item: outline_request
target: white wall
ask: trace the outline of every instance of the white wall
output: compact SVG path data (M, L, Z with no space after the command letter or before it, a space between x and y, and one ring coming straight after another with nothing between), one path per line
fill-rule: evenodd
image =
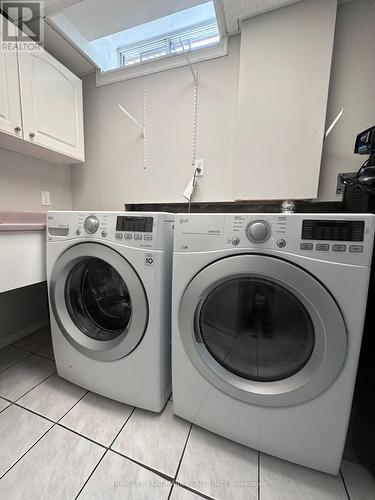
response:
M179 202L184 200L181 194L191 174L192 86L190 73L185 67L111 85L96 88L94 76L90 75L84 79L84 102L86 145L86 166L72 167L73 205L77 209L123 209L123 202ZM352 153L356 133L373 124L375 120L374 78L375 42L375 0L357 0L341 5L338 10L337 24L329 98L327 124L337 115L341 107L345 107L344 116L324 144L318 200L335 200L336 172L357 170L362 160ZM233 176L233 161L238 85L239 55L239 37L231 39L229 56L195 65L200 79L198 138L198 156L206 159L205 177L201 180L195 197L195 201L229 201L234 199ZM147 118L149 166L143 171L142 142L134 125L122 115L117 106L120 101L139 120L142 116L143 83L147 84L148 102ZM260 174L267 181L265 173Z
M375 0L357 0L352 2L341 5L338 11L329 96L326 125L329 126L342 108L344 108L344 114L325 142L323 153L319 191L319 200L323 201L336 199L335 194L337 172L356 172L366 158L353 154L356 135L363 130L375 124Z
M19 210L44 211L50 209L72 209L72 204L71 175L70 166L52 164L16 153L4 149L0 149L0 209ZM41 205L41 191L50 191L52 206L48 207Z
M123 209L123 202L167 202L186 201L181 195L192 173L193 83L191 74L187 66L140 78L96 88L94 74L84 78L84 105L86 153L86 166L72 167L73 202L76 209ZM233 146L238 83L239 37L231 39L229 56L197 64L195 68L199 74L198 132L197 158L205 158L205 175L198 187L196 199L208 201L233 199ZM147 90L147 110L146 127L148 167L143 170L143 146L139 131L131 121L124 116L117 106L119 102L139 120L143 118L143 87L145 83Z

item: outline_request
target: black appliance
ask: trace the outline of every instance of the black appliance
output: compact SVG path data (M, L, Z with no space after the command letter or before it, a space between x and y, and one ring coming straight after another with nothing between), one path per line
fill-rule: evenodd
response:
M365 466L375 475L375 383L373 363L375 347L375 251L373 256L364 331L351 415L344 456L350 460L358 462ZM375 213L375 126L359 134L356 139L355 152L359 154L371 154L368 159L358 172L356 177L345 183L343 202L343 211L353 213Z

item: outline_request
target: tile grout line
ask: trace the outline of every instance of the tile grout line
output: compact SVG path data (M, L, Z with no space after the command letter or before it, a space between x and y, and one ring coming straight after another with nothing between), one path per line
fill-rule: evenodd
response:
M348 490L347 487L344 476L340 467L340 474L343 484L344 488L348 498L348 500L351 500L351 498Z
M97 441L82 434L77 431L70 428L61 423L61 420L84 398L86 394L91 392L87 390L85 394L61 417L56 422L48 417L26 407L18 403L7 400L11 405L3 410L4 411L12 405L14 405L35 415L44 419L53 424L71 432L88 441L99 446L104 449L109 450L118 455L136 464L149 471L154 473L159 476L171 482L173 481L173 477L167 475L142 463L137 461L130 457L107 446L102 444ZM125 422L120 430L116 435L110 446L112 446L117 437L136 409L136 407L134 407L131 413Z
M23 394L14 400L14 403L16 403L22 398L28 394L33 390L44 382L49 378L56 374L57 372L55 369L52 373L39 382L34 386Z
M86 480L83 484L78 493L75 497L74 500L76 500L82 492L85 487L101 463L108 452L109 449L107 447L104 452L102 456L96 465L91 472Z
M186 490L198 495L209 500L213 500L210 497L205 495L200 492L194 490L181 483L181 484L177 481L178 473L179 473L182 462L186 449L193 427L193 423L190 423L190 427L189 430L183 449L178 465L172 484L172 488L171 489L167 500L170 500L173 490L174 486L176 485L181 487Z
M149 471L154 473L160 477L170 482L173 482L173 477L166 475L168 474L162 473L162 472L147 465L134 459L133 458L113 449L111 449L112 452L136 464Z
M112 449L112 447L114 443L118 437L120 433L121 433L125 426L128 422L134 413L136 409L135 405L133 408L133 409L118 432L117 433L112 441L109 446L108 449Z
M135 406L132 411L108 447L92 439L85 436L61 423L61 421L90 391L87 390L77 402L56 421L53 420L22 405L18 401L49 378L57 373L56 370L14 401L8 399L2 398L11 404L2 411L13 405L44 419L53 424L23 455L8 469L0 479L6 475L48 432L56 426L63 428L105 449L105 452L99 461L75 498L79 496L100 463L109 450L124 458L170 482L172 486L169 493L168 498L169 499L173 489L174 482L177 476L192 428L193 424L191 424L179 463L177 471L174 478L133 459L130 457L111 448L117 438L137 408ZM50 361L55 361L38 354L16 346L10 345L13 347L29 354L29 355L16 362L13 366L34 355ZM210 500L211 498L193 490L189 490L189 488L182 486L185 489ZM164 411L170 399L168 399L162 411Z
M5 372L10 368L15 366L26 359L29 359L27 358L31 357L32 353L29 353L29 355L24 357L10 365L6 368L0 370L0 374L4 373Z
M25 455L29 453L30 450L44 438L44 436L54 428L56 424L54 422L53 424L37 441L20 457L4 474L0 476L0 480L3 479L4 476L9 473L9 471L13 469L25 456Z
M15 402L11 402L11 405L4 409L4 410L8 408L13 405L31 413L44 419L51 423L52 423L51 427L24 453L10 468L6 470L4 474L0 476L0 480L24 458L30 451L35 446L44 438L46 434L52 430L55 427L60 425L59 422L71 409L71 408L56 422L55 422L47 417L39 414L29 409L22 406ZM73 408L89 391L88 391L71 407ZM79 436L88 439L83 436ZM95 442L94 442L96 444L100 444ZM70 430L72 429L67 429Z
M42 355L37 352L35 352L22 348L17 347L12 345L12 347L13 347L23 352L27 353L31 356L32 355L37 356L44 359L55 362L55 359L52 359ZM44 346L46 347L42 347L40 350L44 349L49 346ZM23 359L25 359L24 357Z
M195 490L183 484L181 484L177 482L173 484L173 487L170 493L171 494L172 494L173 488L176 486L180 487L182 489L194 494L195 495L206 500L218 500L218 499L207 495L204 493L197 490ZM167 500L171 499L170 498L169 496Z
M70 428L59 422L56 422L56 425L61 428L69 431L78 436L79 436L104 449L107 449L107 446L103 445L103 444L96 441L88 437L83 435L76 431Z
M112 451L111 448L117 438L133 414L136 408L134 406L133 409L119 430L110 444L106 449L104 453L82 486L79 491L74 500L78 500L77 499L82 492L85 487L89 482L93 475L108 452L108 451Z
M12 404L18 407L46 420L54 424L61 425L61 427L67 428L59 423L62 418L83 398L89 391L86 391L86 392L68 411L64 413L62 417L61 417L57 420L56 421L46 416L19 403L18 400L14 402L8 401ZM23 395L21 398L22 399Z
M49 422L53 423L55 426L56 422L48 417L45 416L40 414L35 411L23 406L16 402L13 402L12 404L17 407L28 412L33 414L46 420Z
M188 433L180 458L177 468L174 478L174 481L176 481L181 465L184 455L193 427L193 423L190 423L190 427Z
M60 425L60 421L78 404L89 392L89 390L85 390L87 391L72 405L72 407L67 410L56 422L59 426Z

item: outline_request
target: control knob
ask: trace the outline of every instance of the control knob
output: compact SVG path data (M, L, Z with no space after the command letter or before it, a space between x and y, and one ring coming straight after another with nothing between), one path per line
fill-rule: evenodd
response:
M85 220L84 225L84 229L85 229L87 233L93 234L98 230L99 226L99 221L97 217L93 215L89 215Z
M246 235L248 239L252 242L257 243L262 243L268 240L271 235L271 228L268 222L261 220L257 220L249 223L246 228Z

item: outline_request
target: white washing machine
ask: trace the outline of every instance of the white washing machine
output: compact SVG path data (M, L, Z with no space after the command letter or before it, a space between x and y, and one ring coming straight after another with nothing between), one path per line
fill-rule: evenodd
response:
M163 407L171 391L170 357L170 299L174 216L166 213L104 212L65 212L48 212L47 235L47 274L50 304L52 338L58 374L69 381L102 395L135 406L159 412Z
M176 414L218 434L261 451L296 463L333 474L338 474L348 426L364 321L374 235L374 216L358 214L177 214L176 219L172 300L172 371L174 410Z

